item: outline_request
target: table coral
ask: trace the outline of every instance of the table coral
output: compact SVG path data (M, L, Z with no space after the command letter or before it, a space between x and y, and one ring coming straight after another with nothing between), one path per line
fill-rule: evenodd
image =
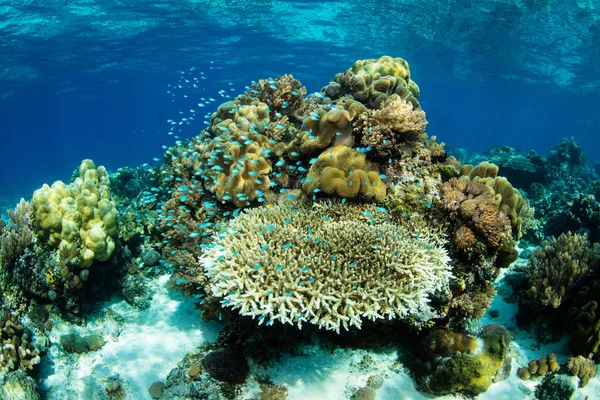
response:
M287 324L310 323L322 328L339 332L340 328L361 327L363 319L409 319L416 325L437 315L428 302L433 293L446 291L450 274L449 258L441 245L421 239L390 222L372 223L336 217L327 213L327 209L317 209L296 201L289 201L270 207L265 206L245 211L231 222L228 231L208 246L202 259L213 295L222 298L221 305L238 310L240 314L258 318L259 323L273 324L275 320ZM361 207L347 204L346 207Z
M360 153L346 146L338 145L324 151L312 165L302 186L304 191L309 194L313 194L318 187L326 194L334 194L346 198L352 198L360 194L380 201L385 198L387 187L381 180L377 164L367 161L364 153Z
M106 261L111 255L115 248L115 243L113 239L117 234L117 212L110 193L110 184L108 175L105 168L101 166L97 168L92 160L83 160L78 170L77 178L71 183L67 185L60 181L56 181L51 187L46 184L34 192L32 203L35 233L44 241L52 247L68 251L79 251L79 262L82 267L89 267L94 260Z

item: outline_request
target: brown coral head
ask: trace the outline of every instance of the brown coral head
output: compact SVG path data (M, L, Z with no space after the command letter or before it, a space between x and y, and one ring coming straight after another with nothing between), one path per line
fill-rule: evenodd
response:
M456 230L454 234L453 241L456 246L462 251L466 252L470 250L477 242L477 240L473 232L468 226L462 226Z

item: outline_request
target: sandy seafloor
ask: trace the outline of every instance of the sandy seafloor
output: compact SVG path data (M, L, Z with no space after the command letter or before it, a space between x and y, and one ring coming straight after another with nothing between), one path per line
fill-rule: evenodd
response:
M41 365L42 389L49 400L94 399L105 389L101 382L117 375L126 383L127 399L143 400L151 398L147 390L154 381L165 381L169 372L185 355L206 341L215 341L220 326L219 322L206 322L201 320L192 300L166 289L167 276L160 276L151 281L155 291L150 308L141 312L118 298L99 307L85 328L58 321L53 328L50 337L52 343ZM303 356L284 355L281 360L266 367L251 364L251 372L240 399L260 399L260 388L252 374L268 375L274 383L288 387L288 399L319 399L336 400L349 399L357 389L365 385L369 376L377 374L385 377L384 385L377 392L377 400L457 399L461 396L433 396L418 391L404 366L398 362L397 348L384 351L339 349L331 353L314 345L304 347ZM478 324L496 323L504 326L516 335L511 343L512 371L509 378L493 385L476 399L534 399L533 390L538 380L524 381L516 376L517 368L554 351L560 364L566 361L566 341L538 346L532 333L518 329L515 324L516 304L508 304L499 293L490 308L500 311L499 317L493 319L486 315ZM75 331L83 334L90 333L102 334L108 343L98 351L82 355L66 354L58 343L60 335ZM586 387L577 391L575 399L600 399L600 376L596 376ZM500 293L506 292L501 273L496 286ZM373 359L371 363L361 362L367 354Z

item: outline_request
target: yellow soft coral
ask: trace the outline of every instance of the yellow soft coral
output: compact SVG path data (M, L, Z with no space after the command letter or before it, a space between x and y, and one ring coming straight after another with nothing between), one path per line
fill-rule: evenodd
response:
M303 120L302 131L298 133L297 137L290 143L287 149L291 159L296 159L302 154L309 154L323 149L331 145L344 145L352 147L354 143L354 139L352 135L353 129L353 120L361 113L365 112L366 108L360 103L350 100L342 101L334 106L326 105L321 106Z
M324 94L333 99L349 95L370 108L378 108L391 94L397 94L404 100L411 102L416 108L420 108L418 100L420 92L416 83L410 79L410 72L408 64L404 59L383 56L378 59L359 60L348 70L344 73L337 74L332 82L323 90Z
M80 266L85 267L90 266L94 260L106 261L114 251L115 245L113 238L117 235L117 212L110 194L109 178L105 168L101 166L97 168L92 160L84 160L79 168L78 176L73 183L66 185L61 181L56 181L51 187L46 184L40 189L34 192L32 203L36 232L40 238L53 247L66 250L73 250L78 249L80 253Z
M387 189L379 175L378 165L367 161L364 153L360 153L346 146L338 145L324 151L312 165L303 185L303 190L311 195L318 187L326 194L336 194L345 198L355 197L360 194L381 201L385 198Z

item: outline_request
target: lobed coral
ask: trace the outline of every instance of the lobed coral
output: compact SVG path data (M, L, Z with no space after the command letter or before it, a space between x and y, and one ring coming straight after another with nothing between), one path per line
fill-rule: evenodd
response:
M338 145L324 151L312 165L302 186L305 192L312 195L318 188L327 194L336 194L341 197L348 198L355 197L360 194L381 201L386 197L386 186L381 180L377 164L366 161L365 153L360 153L346 146Z
M548 373L556 372L561 368L557 361L555 353L550 353L547 357L543 357L537 360L533 360L528 363L528 366L519 368L517 372L518 376L522 379L525 380L529 379L533 376L542 376Z
M29 334L17 318L4 309L0 321L0 337L2 346L0 354L0 371L3 372L21 369L27 372L31 371L40 361L40 352L31 342Z
M304 322L338 332L340 328L361 327L363 319L413 319L417 324L436 316L428 300L437 292L445 292L450 274L449 260L442 246L416 237L389 222L366 222L336 218L325 209L311 208L304 204L295 202L285 202L271 207L261 207L247 211L231 221L228 232L215 239L207 249L202 259L213 296L222 298L221 305L238 310L241 315L257 317L260 324L272 325L274 321L301 326Z
M116 247L113 239L117 234L117 212L110 193L110 182L105 168L101 166L97 168L92 160L83 160L79 168L77 178L67 186L61 181L55 182L51 187L45 184L42 188L35 191L31 203L34 216L34 228L38 237L52 247L71 252L79 251L79 263L81 267L89 267L94 260L107 261Z
M268 158L271 148L268 137L260 133L253 125L265 127L256 117L260 116L264 122L268 121L268 112L259 105L249 104L232 104L237 107L232 118L225 119L217 124L218 116L221 112L229 112L230 106L225 102L212 117L215 132L221 133L212 139L208 135L205 139L207 143L202 153L204 161L203 173L206 188L216 195L217 200L234 203L238 207L246 206L260 196L259 192L268 190L270 186L270 180L268 174L272 171L271 164Z
M592 264L598 260L600 247L590 248L590 244L586 235L573 234L569 232L558 237L543 241L530 258L528 266L524 271L527 285L521 301L535 311L539 312L548 308L558 308L562 303L563 299L575 282L587 272Z
M580 387L585 387L590 379L594 378L597 374L597 365L591 360L580 355L578 356L569 358L566 363L565 368L568 374L573 376L577 376L580 380Z
M416 108L420 107L418 100L420 92L417 84L411 80L409 65L404 59L383 56L378 59L357 60L345 73L336 74L333 81L321 91L324 95L334 100L348 95L370 108L378 108L389 96L396 94L402 99L411 102Z
M354 144L353 130L354 122L360 114L366 111L366 108L358 102L350 100L339 101L335 104L325 105L321 105L302 120L302 129L288 146L287 151L291 159L297 159L302 154L311 154L324 149L330 146L341 145L352 147Z

